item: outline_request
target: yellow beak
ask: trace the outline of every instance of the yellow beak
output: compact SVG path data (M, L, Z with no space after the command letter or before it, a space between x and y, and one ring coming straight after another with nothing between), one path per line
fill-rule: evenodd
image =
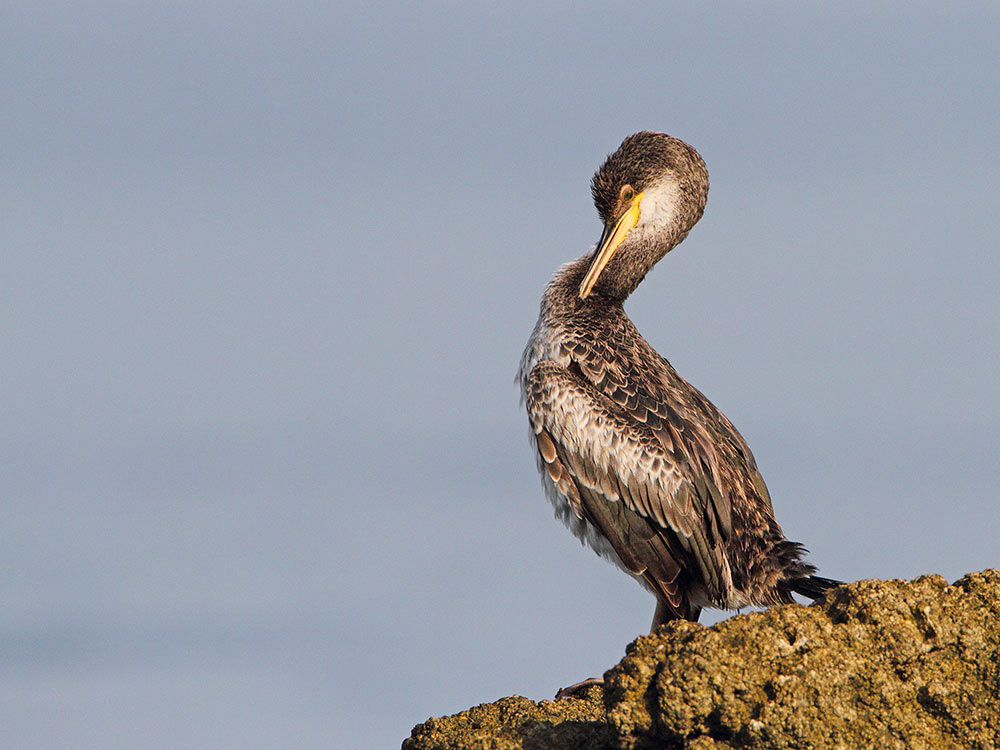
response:
M587 298L591 292L600 275L628 233L636 224L639 218L642 193L639 193L625 212L613 227L609 225L605 227L594 258L579 288L579 295L581 299Z

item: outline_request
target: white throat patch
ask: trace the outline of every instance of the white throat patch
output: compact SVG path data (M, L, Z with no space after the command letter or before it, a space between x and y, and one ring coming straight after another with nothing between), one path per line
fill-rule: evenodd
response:
M679 182L673 177L668 177L643 190L639 219L631 233L636 234L643 239L647 239L654 235L662 236L669 232L678 219L681 205L681 194Z

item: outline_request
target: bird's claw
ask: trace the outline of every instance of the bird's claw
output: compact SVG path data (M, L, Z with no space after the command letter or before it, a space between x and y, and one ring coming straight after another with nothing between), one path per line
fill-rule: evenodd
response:
M591 686L604 686L604 678L590 678L588 679L567 687L562 688L558 690L555 696L555 700L561 700L569 698L581 698L585 697L588 690Z

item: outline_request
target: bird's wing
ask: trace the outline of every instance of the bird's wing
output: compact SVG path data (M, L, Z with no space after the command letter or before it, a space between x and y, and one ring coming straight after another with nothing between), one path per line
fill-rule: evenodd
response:
M691 469L700 458L692 453L683 434L684 425L643 388L633 386L610 366L599 372L593 361L574 357L569 368L548 360L537 362L527 380L527 406L541 459L550 478L575 512L601 531L628 570L641 577L668 602L678 617L687 617L694 606L687 600L685 583L702 582L711 598L726 597L733 584L721 543L731 530L729 507L714 482L707 482L704 471Z

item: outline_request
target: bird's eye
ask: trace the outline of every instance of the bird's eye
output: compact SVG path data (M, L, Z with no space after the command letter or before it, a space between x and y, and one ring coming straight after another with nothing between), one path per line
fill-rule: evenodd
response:
M630 201L634 198L635 194L634 189L630 185L626 185L621 189L620 194L621 200L626 202Z

